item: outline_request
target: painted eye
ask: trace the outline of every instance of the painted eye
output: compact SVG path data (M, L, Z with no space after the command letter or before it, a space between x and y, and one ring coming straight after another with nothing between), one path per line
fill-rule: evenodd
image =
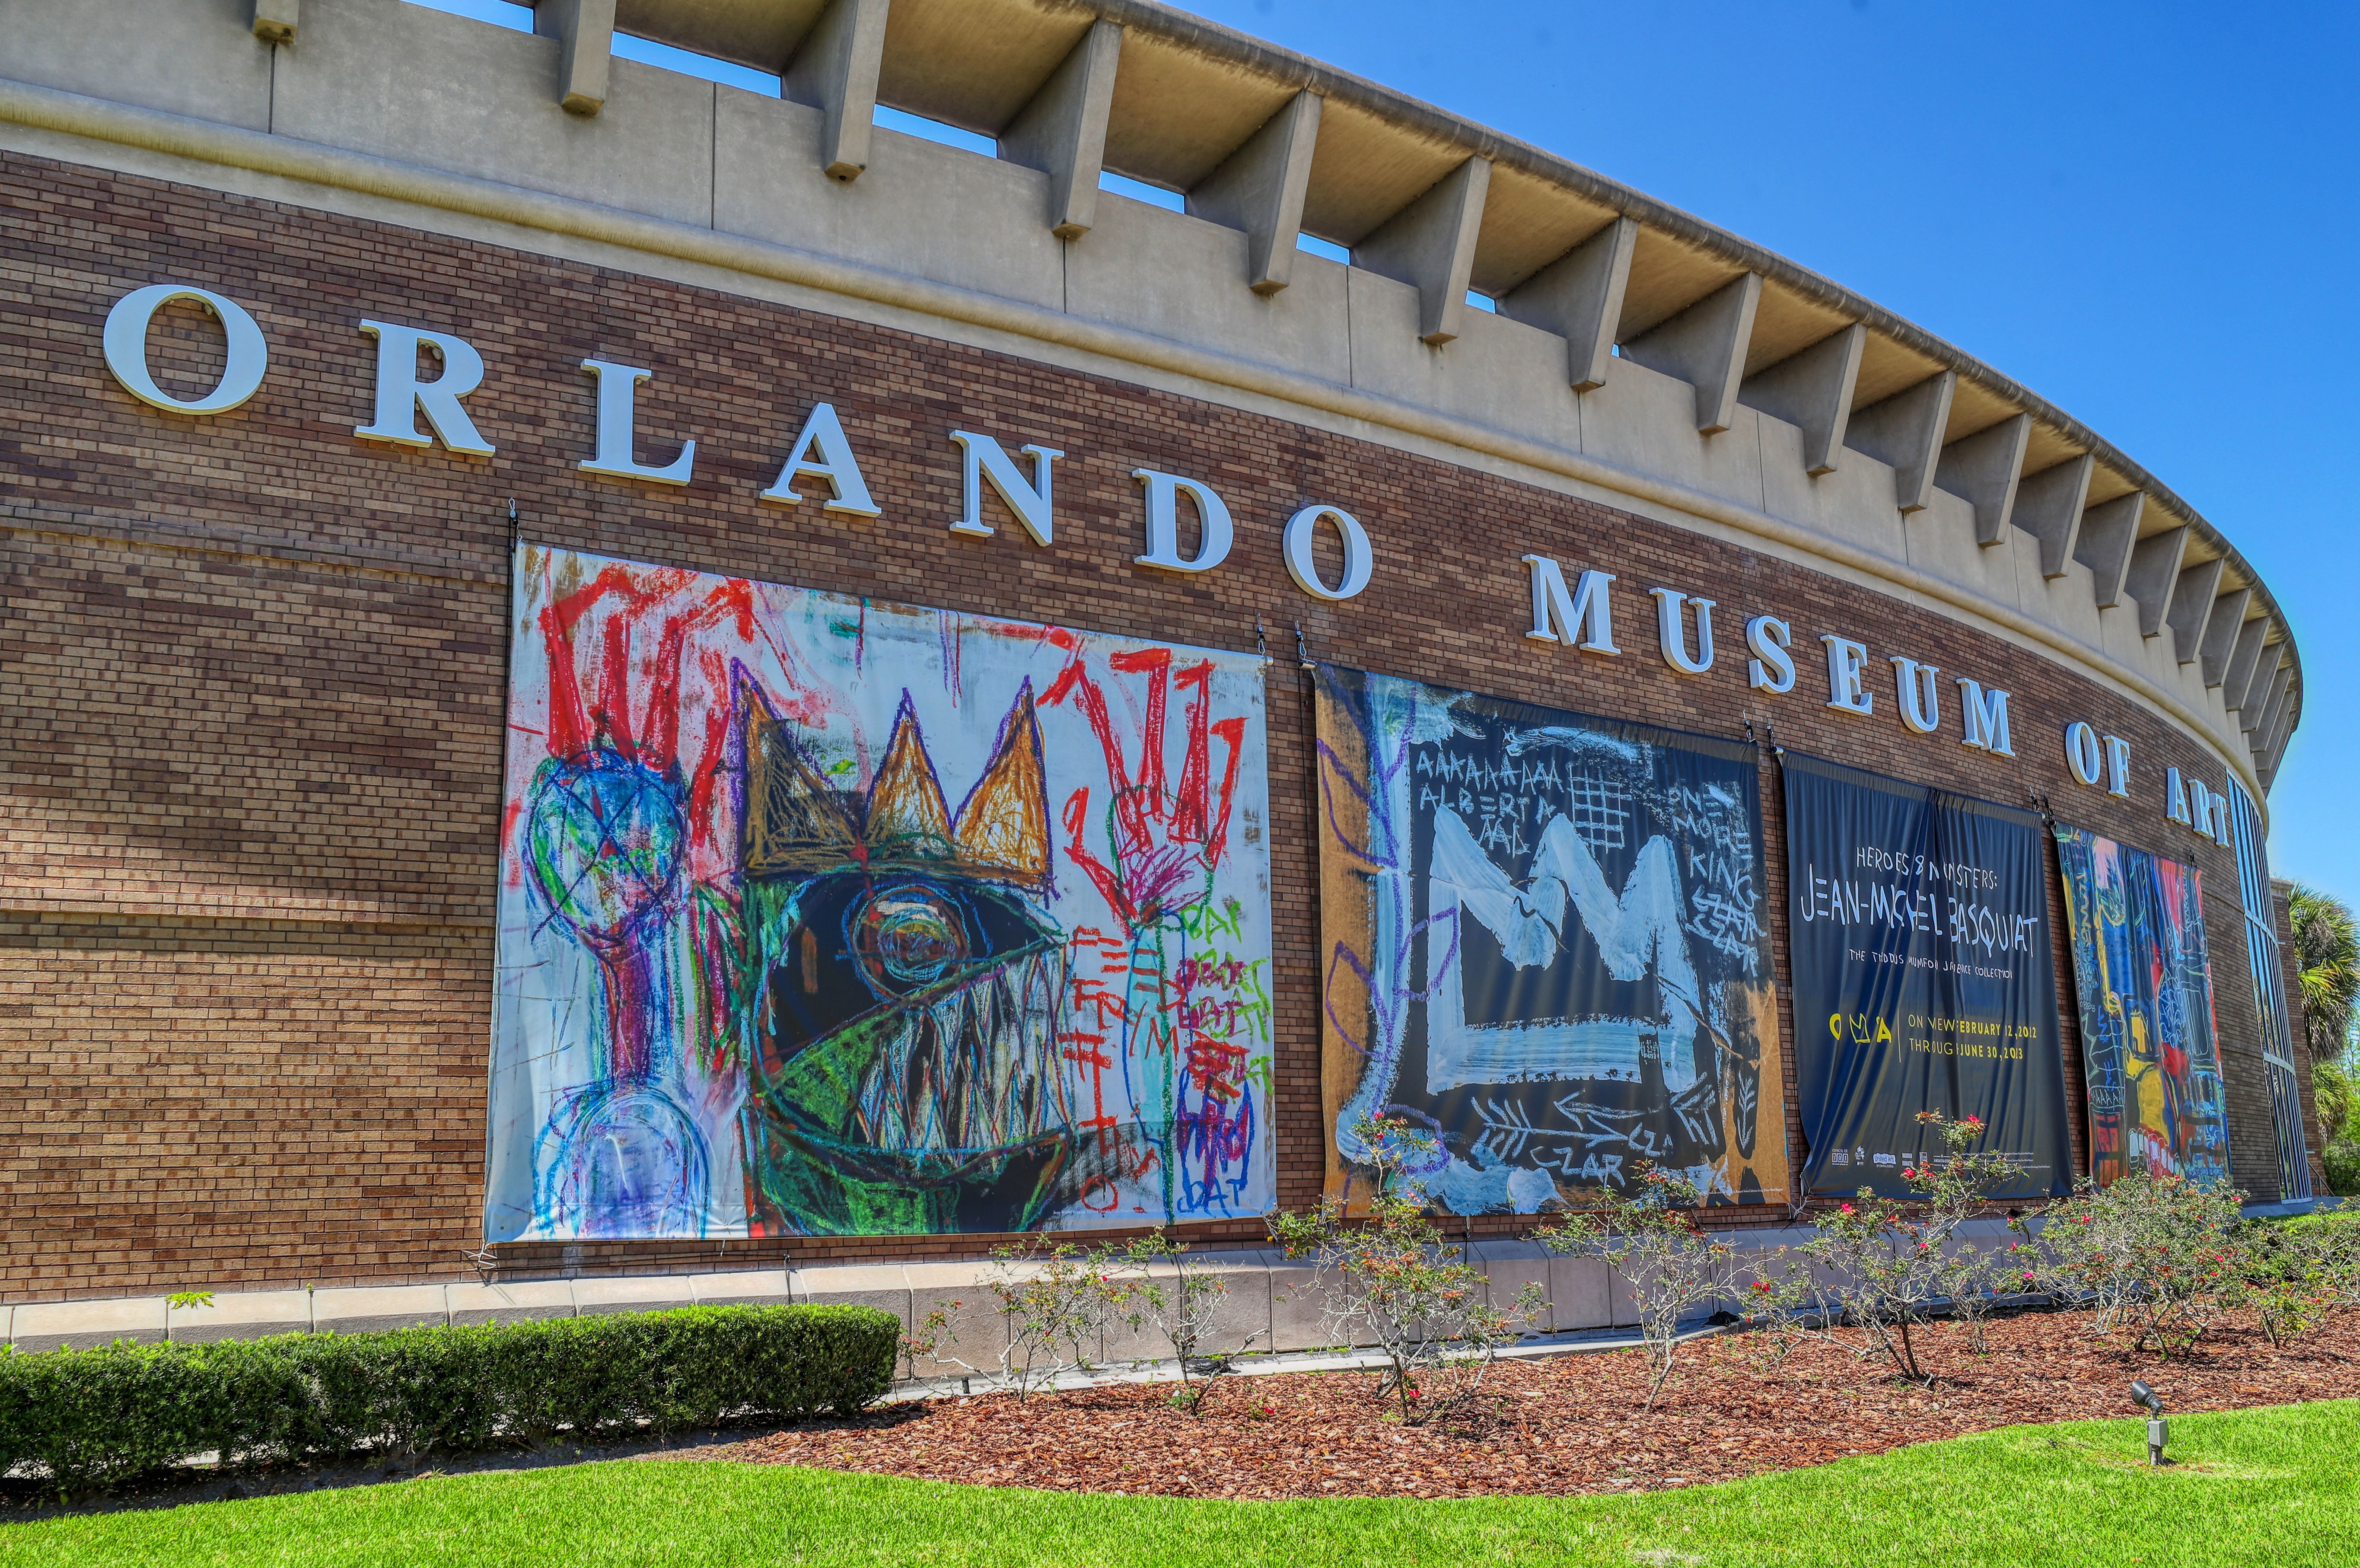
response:
M971 958L972 949L966 921L957 904L943 893L922 884L901 884L876 891L854 914L848 924L852 948L869 981L881 992L897 994L936 983Z

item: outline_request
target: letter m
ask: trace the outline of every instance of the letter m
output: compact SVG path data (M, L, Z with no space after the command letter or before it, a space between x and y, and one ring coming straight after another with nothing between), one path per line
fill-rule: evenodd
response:
M2013 756L2007 709L2009 693L1996 688L1987 693L1972 679L1959 678L1964 725L1962 744L2005 756Z
M1582 571L1570 596L1559 565L1552 559L1534 554L1521 557L1530 569L1533 601L1533 625L1527 635L1530 639L1563 642L1587 652L1611 655L1620 654L1612 640L1610 587L1613 575L1593 570Z

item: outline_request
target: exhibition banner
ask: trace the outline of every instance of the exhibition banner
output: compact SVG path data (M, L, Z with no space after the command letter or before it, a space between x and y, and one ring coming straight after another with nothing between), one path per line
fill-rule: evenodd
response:
M2073 955L2088 1097L2092 1175L2102 1186L2130 1171L2180 1175L2207 1186L2230 1179L2225 1106L2197 869L2061 824L2055 828Z
M996 1232L1260 1216L1273 1203L1270 912L1262 661L1256 657L894 604L529 546L516 559L486 1223L490 1240Z
M1945 1144L1920 1114L1980 1118L1985 1130L1972 1149L2005 1155L2018 1176L1993 1196L2014 1199L2069 1194L2072 1175L2040 818L2035 815L1791 753L1784 754L1793 1009L1801 1119L1806 1141L1805 1191L1817 1195L1910 1196L1903 1171Z
M1400 1119L1432 1137L1432 1147L1399 1149L1427 1200L1454 1213L1530 1212L1599 1188L1629 1192L1643 1164L1683 1172L1718 1203L1785 1200L1787 1186L1773 964L1764 890L1756 751L1752 746L1597 718L1325 664L1316 671L1325 1124L1329 1196L1352 1205L1366 1201L1373 1119Z

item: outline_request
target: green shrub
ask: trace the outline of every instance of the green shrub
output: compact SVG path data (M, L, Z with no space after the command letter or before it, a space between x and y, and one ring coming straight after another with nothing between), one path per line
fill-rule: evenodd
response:
M862 1307L696 1308L468 1328L421 1328L357 1335L300 1334L199 1345L120 1343L102 1350L0 1354L0 1473L23 1461L41 1464L63 1492L96 1489L201 1452L217 1452L224 1464L302 1457L462 1452L542 1440L564 1431L587 1439L643 1431L659 1434L715 1425L726 1419L792 1419L825 1410L848 1415L871 1403L890 1387L901 1326L890 1315Z

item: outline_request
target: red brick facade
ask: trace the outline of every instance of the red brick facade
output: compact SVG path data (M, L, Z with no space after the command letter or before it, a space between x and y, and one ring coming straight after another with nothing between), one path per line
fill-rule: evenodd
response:
M509 499L528 540L853 594L1247 649L1259 616L1286 655L1298 621L1315 656L1509 696L1733 737L1768 718L1781 745L2017 805L2042 794L2064 818L2197 862L2204 872L2238 1181L2264 1197L2277 1186L2232 857L2163 819L2162 769L2220 770L2183 734L2038 652L1826 576L1594 503L1277 419L906 333L378 224L9 155L0 161L0 505L8 614L0 624L0 1299L464 1275L480 1236ZM1270 675L1280 1201L1310 1202L1321 1176L1306 696L1289 658ZM202 421L157 412L126 395L103 367L99 324L123 292L161 280L213 288L247 306L268 334L270 375L244 409ZM497 455L483 460L366 444L374 350L363 316L459 333L490 367L468 408ZM1873 718L1829 713L1815 638L1826 630L1923 660L2011 691L2016 759L1975 751L1901 728L1885 682ZM1784 699L1751 692L1729 651L1707 678L1676 677L1652 652L1655 584L1792 622L1802 680ZM979 542L945 532L960 505L956 427L1061 448L1054 549L1010 526ZM1239 544L1219 570L1188 581L1139 568L1139 466L1208 481L1236 514ZM883 515L874 521L758 503L812 403L837 407ZM508 1267L667 1267L738 1258L938 1255L991 1245L968 1239L502 1248ZM661 462L694 436L696 479L683 490L585 477L595 405L585 356L653 367L639 393L641 453ZM1527 551L1617 573L1618 659L1528 641ZM1340 607L1295 588L1278 555L1283 520L1316 499L1356 513L1376 544L1373 586ZM2076 717L2131 740L2146 800L2116 801L2070 781L2055 736ZM219 335L179 306L161 320L156 359L168 388L210 386ZM1782 804L1765 756L1770 905L1784 911Z

